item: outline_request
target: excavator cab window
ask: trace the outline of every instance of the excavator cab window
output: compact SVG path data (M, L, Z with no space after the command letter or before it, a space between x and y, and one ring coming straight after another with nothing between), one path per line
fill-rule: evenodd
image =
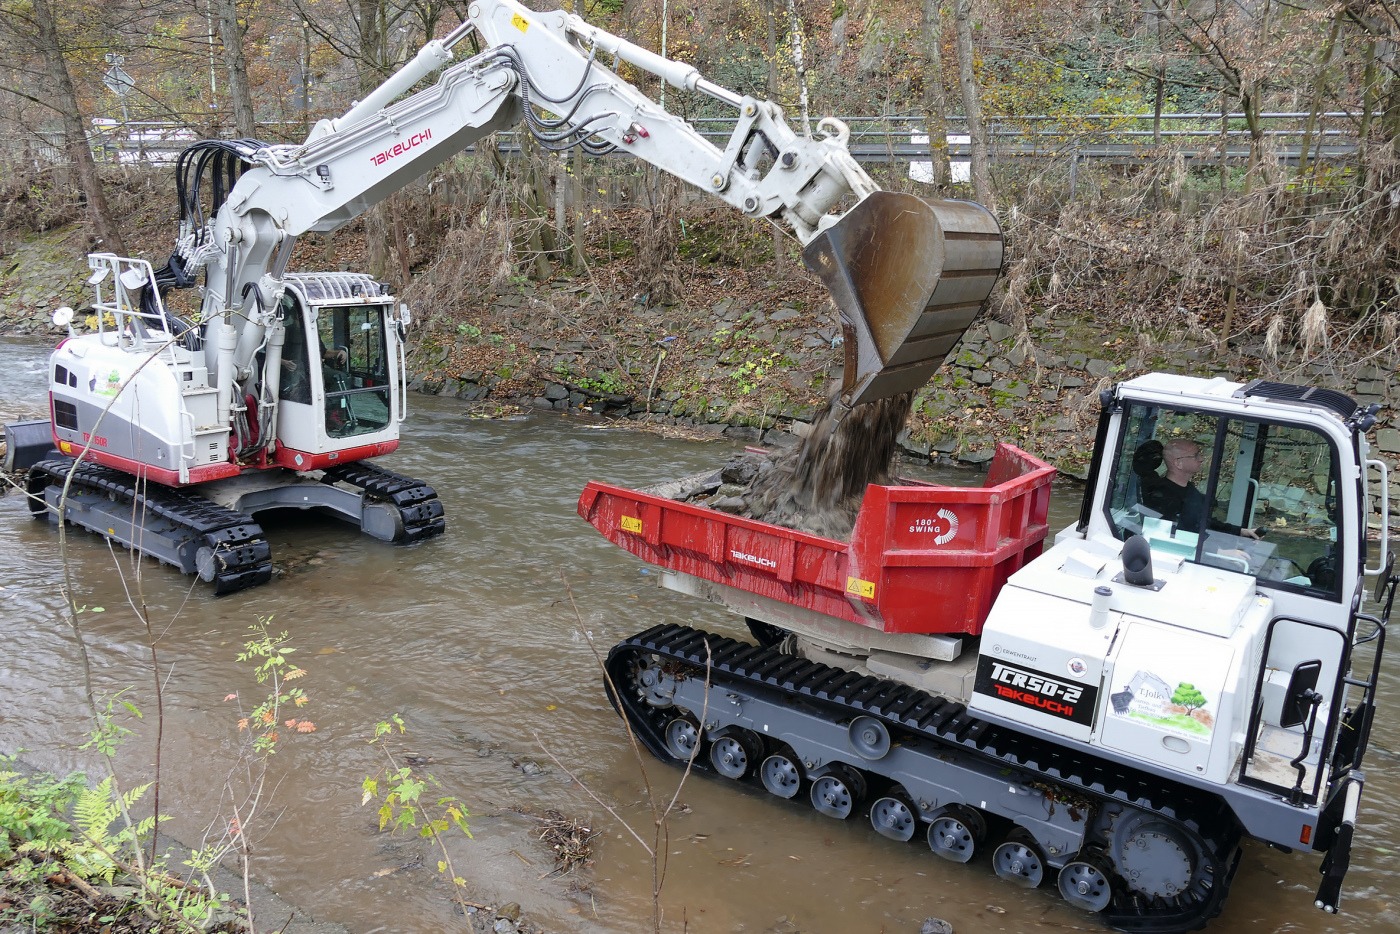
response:
M1338 459L1330 439L1310 428L1134 403L1126 406L1120 444L1114 460L1106 514L1118 539L1141 533L1159 553L1254 576L1261 584L1340 599L1336 572L1339 513L1337 507Z
M390 423L391 404L385 333L385 306L380 305L322 306L317 317L317 330L324 351L322 373L325 391L325 431L331 438L343 438L380 431Z

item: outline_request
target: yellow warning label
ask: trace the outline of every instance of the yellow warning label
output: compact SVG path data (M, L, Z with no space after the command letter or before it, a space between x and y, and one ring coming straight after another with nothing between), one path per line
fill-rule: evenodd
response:
M512 15L511 22L519 31L523 33L527 32L530 23L518 13Z
M875 595L875 586L874 582L864 580L854 577L848 577L846 588L846 592L868 599L873 599Z
M69 454L72 452L72 448L69 442L65 441L61 441L59 445L61 452L65 454Z
M627 516L622 516L619 523L622 530L638 534L643 533L643 523L639 518Z

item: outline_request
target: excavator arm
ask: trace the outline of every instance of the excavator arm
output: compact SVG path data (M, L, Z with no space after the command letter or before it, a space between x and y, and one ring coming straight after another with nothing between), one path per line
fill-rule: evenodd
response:
M626 152L716 196L748 216L784 223L804 246L804 260L831 290L846 333L846 358L841 401L846 407L915 388L929 378L976 314L999 274L1003 244L995 217L974 203L925 201L915 196L881 191L850 155L847 128L837 120L821 120L816 137L794 133L776 104L735 93L705 80L694 67L663 58L562 11L536 13L511 0L480 0L471 5L468 20L441 40L432 40L408 64L340 118L320 122L302 145L245 145L240 154L248 164L207 225L185 224L180 244L186 275L203 266L207 271L203 319L221 321L217 367L222 412L275 322L281 283L296 238L305 232L332 232L461 150L494 132L523 123L543 147L558 150L580 146L590 153ZM612 70L624 61L681 89L703 93L736 108L736 124L723 150L646 96ZM453 48L474 33L483 51L454 63ZM442 71L436 84L408 95L409 91L433 71Z

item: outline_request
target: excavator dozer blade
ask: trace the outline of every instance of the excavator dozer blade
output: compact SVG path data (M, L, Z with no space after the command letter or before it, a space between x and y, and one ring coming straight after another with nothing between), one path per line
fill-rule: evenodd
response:
M846 408L918 389L932 376L976 317L1000 274L1004 243L996 217L977 203L945 200L928 201L910 194L881 191L869 194L835 224L809 242L803 253L804 262L827 286L840 313L845 337L845 358L840 400Z

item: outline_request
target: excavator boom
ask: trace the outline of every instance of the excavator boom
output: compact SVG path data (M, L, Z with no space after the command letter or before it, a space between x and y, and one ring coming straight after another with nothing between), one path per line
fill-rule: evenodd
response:
M245 317L234 359L213 365L221 373L246 371L263 329L270 327L290 246L301 233L333 231L460 150L501 129L521 124L548 150L581 147L590 153L625 152L720 198L746 215L782 224L805 248L804 259L831 291L847 338L841 404L847 408L917 388L936 369L985 301L1001 267L1002 241L995 218L980 206L881 191L849 153L846 125L829 118L818 122L816 134L794 132L776 104L729 91L704 79L694 67L663 58L562 11L534 12L511 0L482 0L470 6L468 20L441 40L433 40L397 73L339 119L321 121L298 146L267 146L244 155L252 165L218 206L210 227L183 239L188 269L208 268L204 319ZM735 126L723 149L642 93L614 70L621 62L651 73L681 89L701 93L736 108ZM452 49L474 31L483 51L454 63ZM443 71L435 85L403 96L427 75Z

